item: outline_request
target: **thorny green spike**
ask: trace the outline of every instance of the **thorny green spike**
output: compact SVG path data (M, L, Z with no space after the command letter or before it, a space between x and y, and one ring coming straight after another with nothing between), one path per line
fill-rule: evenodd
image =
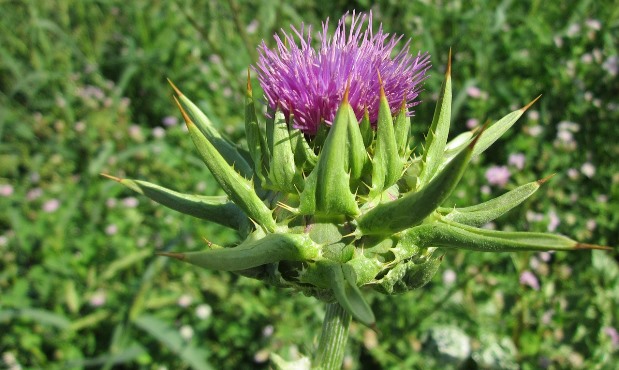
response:
M435 174L443 160L443 155L450 127L451 117L452 92L451 83L451 48L449 54L447 67L444 80L441 89L431 125L427 135L424 147L425 149L422 158L422 171L419 178L420 182L419 186L423 186L429 182Z
M543 179L520 186L492 200L473 206L461 208L445 208L439 207L438 212L444 215L444 219L472 226L482 226L504 214L522 203L537 191L541 185L550 179L554 174Z
M173 253L157 253L161 255L171 257L204 268L222 271L234 271L245 270L271 263L282 261L302 261L313 260L319 256L319 247L306 234L268 234L261 239L245 242L235 247L211 249L197 252Z
M182 106L185 113L202 133L211 143L230 166L234 166L241 175L247 179L251 179L253 173L252 169L234 145L226 139L222 137L218 131L214 128L212 123L204 113L190 100L168 79L170 85L179 97L175 99L180 108Z
M318 157L310 147L308 143L304 137L301 131L292 127L291 123L289 123L290 139L294 154L295 158L295 163L297 167L308 172L312 170L315 166L318 160Z
M358 218L358 230L361 235L392 234L419 224L435 210L451 193L460 180L469 162L476 140L459 153L450 164L434 177L432 181L419 191L409 193L400 198L390 202L380 204Z
M119 178L105 174L100 174L103 176L118 182L126 186L136 192L146 196L156 202L176 211L199 218L215 222L219 224L242 232L245 236L251 228L251 222L239 207L232 203L224 196L203 196L180 193L149 182L144 181Z
M176 101L178 106L186 122L191 137L203 160L213 175L224 191L234 203L238 206L252 219L272 233L275 229L276 225L270 211L255 192L251 182L240 175L231 167L228 164L217 150L195 125L185 111L177 99Z
M408 159L407 153L408 151L408 143L411 125L411 121L407 114L406 100L403 100L400 110L395 120L394 125L394 132L398 149L398 153L404 162Z
M257 118L250 77L250 71L248 67L246 96L245 103L245 126L246 138L249 151L251 157L254 165L254 172L263 185L264 184L268 166L265 162L269 157L269 155L265 137L261 131Z
M304 186L300 173L297 172L294 155L287 123L283 113L277 111L275 115L273 131L273 145L271 154L270 171L268 176L269 182L269 188L287 193L296 193L302 190Z
M484 132L480 138L478 144L474 150L473 157L475 157L482 153L504 134L524 113L528 109L542 96L540 94L538 97L522 108L519 109L508 114L492 125L489 126Z
M355 192L368 164L369 160L365 147L359 123L356 118L352 107L348 106L348 113L347 138L346 143L348 155L348 166L350 173L351 191Z
M360 129L363 139L364 145L366 149L370 146L373 141L374 135L374 131L372 128L369 117L369 113L367 108L365 108L363 116L360 123Z
M372 161L372 187L370 193L370 198L377 196L397 181L400 177L403 166L402 160L398 154L398 147L396 142L391 111L381 81L380 96L380 103L377 126L375 155Z
M356 216L359 212L354 194L350 192L349 184L350 178L347 160L348 156L346 143L350 110L346 93L326 139L317 164L306 180L305 188L301 194L301 198L299 210L303 215L314 214L333 216Z
M432 246L446 248L455 248L486 252L540 251L561 250L567 251L585 249L612 250L608 247L579 243L564 236L546 233L524 232L507 232L477 228L448 221L442 221L434 223L421 225L404 232L403 239L410 238L412 243L425 247Z

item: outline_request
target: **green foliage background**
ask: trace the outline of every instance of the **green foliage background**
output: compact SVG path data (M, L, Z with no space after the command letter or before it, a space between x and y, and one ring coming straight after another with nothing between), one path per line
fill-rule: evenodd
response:
M418 139L428 128L450 46L454 50L454 134L466 129L467 122L495 120L541 94L545 95L502 141L483 156L461 183L451 203L461 205L478 203L517 185L557 173L529 202L492 226L544 232L551 228L584 242L617 246L619 209L619 78L619 9L613 1L574 0L562 2L526 1L332 1L327 5L298 0L276 2L228 1L0 0L0 346L3 368L71 368L210 369L269 368L268 354L274 352L290 360L313 349L324 312L319 302L230 274L200 270L155 256L154 251L202 249L204 237L219 243L235 243L234 233L164 209L99 176L101 172L153 181L180 191L217 195L217 185L194 152L181 124L174 124L177 115L165 78L170 78L234 140L243 143L242 100L246 68L257 60L255 48L262 39L272 46L272 33L291 24L318 24L328 17L336 21L346 10L373 11L375 23L382 22L386 31L412 37L412 50L430 51L434 67L412 124ZM450 251L433 283L416 292L394 297L367 294L378 319L379 334L353 323L346 369L402 368L432 368L613 369L619 358L619 273L617 252L494 255ZM472 344L473 355L463 362L438 355L429 347L429 333L438 328L459 328ZM524 168L508 165L511 176L505 188L489 185L484 172L494 165L505 165L516 152L525 155ZM494 368L481 358L494 345L506 342L514 347ZM519 275L530 270L540 282L539 291L519 282Z

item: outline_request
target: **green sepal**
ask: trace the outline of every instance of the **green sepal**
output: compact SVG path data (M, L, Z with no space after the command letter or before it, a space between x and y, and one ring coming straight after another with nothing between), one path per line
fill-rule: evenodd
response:
M406 102L407 101L403 100L400 110L394 122L394 133L398 150L398 153L403 160L407 159L409 139L410 135L411 120L407 115L407 111Z
M318 157L315 153L310 147L302 132L298 129L293 128L291 122L289 125L290 135L290 139L294 154L295 161L296 167L309 172L314 168L318 160Z
M367 153L364 143L362 134L359 123L352 108L348 105L349 114L348 112L349 121L348 119L347 138L346 143L348 155L348 167L350 175L350 179L351 191L355 192L360 181L365 172L366 167L369 163L369 159Z
M416 262L411 260L403 263L398 264L392 269L382 278L371 286L378 291L385 294L401 294L424 286L434 277L442 261L442 256L434 257L430 257L420 262Z
M249 151L254 167L254 172L262 184L265 184L265 175L267 172L268 167L267 163L269 155L266 139L260 128L257 117L253 95L248 72L248 76L247 89L245 103L245 126L246 138Z
M350 176L348 172L347 132L350 110L349 102L345 98L337 113L319 156L318 163L306 180L305 187L301 194L299 210L300 214L311 214L335 216L339 215L354 216L360 213L355 198L349 187Z
M253 170L239 151L236 146L226 139L217 131L208 117L170 81L169 82L178 96L177 103L182 110L191 120L199 130L209 141L216 149L229 165L234 167L244 178L251 179L253 175Z
M425 224L415 227L403 233L402 239L423 247L431 247L453 248L485 252L539 251L563 250L567 251L585 249L610 249L606 247L580 243L564 236L554 234L533 232L508 232L478 228L454 222L442 221Z
M543 179L522 185L498 197L483 203L474 206L459 208L447 208L439 207L437 211L443 215L444 219L472 226L482 226L504 214L519 205L536 192L539 188L547 179Z
M287 123L283 113L278 110L275 114L273 128L273 145L271 151L270 165L269 166L270 170L268 175L269 183L268 187L280 191L287 193L297 193L303 190L304 185L300 173L297 173L294 155Z
M179 104L179 107L185 119L191 137L199 153L216 180L231 200L244 211L247 216L260 225L273 233L276 225L269 209L257 195L251 181L243 177L230 166L202 132L197 127Z
M473 157L477 156L483 152L502 136L524 113L527 109L537 101L542 96L540 95L524 107L514 111L508 114L484 130L473 152Z
M393 120L389 104L385 95L384 90L381 85L380 99L377 126L375 154L372 160L372 186L370 192L370 198L379 194L385 189L391 186L400 178L403 168L403 162L398 153L398 147L395 136L394 129Z
M417 225L433 212L449 196L460 180L469 162L475 144L475 140L462 151L424 187L416 192L410 192L393 201L379 204L358 218L358 229L362 235L369 235L380 234L389 235Z
M322 119L315 134L312 140L312 145L311 145L315 152L320 152L324 144L330 130L330 126L328 126Z
M431 126L426 137L422 159L422 170L419 179L421 187L429 182L436 173L443 159L444 152L450 127L451 115L452 94L451 79L451 50L450 50L448 63L444 79L436 106Z
M311 265L301 274L300 281L305 284L311 284L320 288L330 288L339 304L358 321L368 326L370 326L375 323L375 317L370 307L363 297L359 288L358 289L355 270L351 266L326 260L322 260Z
M269 234L260 239L247 241L235 247L211 249L196 252L174 253L159 253L159 255L171 257L207 269L223 271L238 271L250 269L267 264L282 261L308 261L317 258L320 252L319 244L314 243L306 234Z
M103 175L126 186L136 192L146 196L154 201L178 212L202 219L214 222L227 227L238 230L244 234L248 233L252 226L250 221L240 208L228 200L227 196L204 196L180 193L149 182L138 180L116 178L108 175Z
M370 122L368 109L366 108L363 116L360 123L360 129L362 136L364 145L366 149L370 146L373 140L374 136L374 131L372 127Z

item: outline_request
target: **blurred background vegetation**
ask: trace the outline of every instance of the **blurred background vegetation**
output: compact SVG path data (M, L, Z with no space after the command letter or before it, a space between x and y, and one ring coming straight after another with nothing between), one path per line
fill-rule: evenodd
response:
M222 369L269 368L269 354L275 352L290 360L312 352L324 313L322 303L231 274L201 270L153 255L155 251L202 249L204 237L219 243L235 243L235 234L163 208L98 175L102 172L153 181L180 191L214 195L218 187L194 151L175 110L166 78L172 79L229 137L243 145L243 90L247 67L256 62L256 46L263 40L273 46L273 33L303 22L317 26L328 17L333 21L349 10L373 11L376 26L381 21L387 31L412 37L412 49L431 52L433 67L412 124L418 138L427 130L450 46L454 53L454 92L453 134L498 118L544 94L522 119L466 176L449 203L468 206L519 185L555 173L554 178L523 206L488 227L562 233L588 243L618 246L619 214L619 7L611 0L530 1L490 0L456 1L335 0L327 3L298 0L263 2L244 0L170 1L68 0L0 1L0 354L0 367L11 369L58 368ZM485 254L450 251L435 279L421 290L395 297L367 293L378 319L379 334L354 323L345 365L347 369L403 368L532 369L614 369L619 360L619 274L617 251L568 253Z

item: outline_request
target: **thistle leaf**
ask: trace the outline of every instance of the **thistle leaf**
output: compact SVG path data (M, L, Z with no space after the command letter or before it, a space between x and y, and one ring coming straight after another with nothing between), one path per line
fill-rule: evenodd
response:
M453 248L487 252L537 251L563 250L567 251L585 249L604 249L609 250L610 248L602 246L583 244L563 236L554 234L530 232L507 232L477 228L449 221L440 221L433 223L420 225L405 232L402 238L422 247L434 247Z
M160 255L174 258L203 268L222 271L234 271L245 270L271 263L282 261L306 261L318 258L320 247L304 234L269 234L261 239L247 241L235 247L211 249L197 252L173 253L157 253Z
M254 165L254 171L262 184L266 184L265 177L268 167L267 163L269 156L266 139L261 130L258 122L250 79L249 69L248 71L248 75L245 105L245 128L249 153Z
M269 209L257 195L251 181L245 178L235 171L235 169L229 165L208 139L198 128L187 114L178 101L176 101L186 122L191 137L203 160L213 175L224 191L232 201L244 211L246 215L267 230L273 232L275 229L276 224Z
M282 112L278 111L275 115L273 131L273 145L271 153L270 171L268 177L270 182L268 186L283 192L296 194L303 189L304 184L300 175L296 170L295 158L293 152L287 122Z
M450 49L448 63L444 79L436 106L431 126L427 135L425 145L425 149L422 158L422 171L419 177L420 181L420 186L427 184L436 173L443 159L444 152L450 127L452 95L451 80L451 51Z
M233 229L248 231L251 227L251 222L239 207L229 201L227 197L223 196L205 196L186 194L180 193L146 181L117 178L109 175L101 174L104 176L114 180L139 193L146 196L156 202L176 211L195 217L211 221Z
M326 139L317 164L308 177L303 191L301 195L299 210L301 214L336 215L354 216L360 213L354 195L350 190L349 185L350 177L348 173L347 134L351 111L346 96L339 109Z
M518 187L492 200L473 206L461 208L447 208L439 207L438 212L444 215L445 220L453 221L471 226L482 226L506 213L523 202L536 192L543 183L547 181L550 177L532 182Z
M188 116L199 130L212 144L230 166L234 166L241 175L247 179L251 179L253 172L251 167L244 158L234 144L222 137L205 114L174 85L169 79L168 81L178 96L177 103L184 113L183 114Z
M374 235L378 234L389 235L414 226L422 221L428 216L449 196L460 180L469 162L475 144L474 140L470 145L465 148L440 172L423 188L416 192L411 192L393 201L379 204L358 218L358 230L363 235Z
M372 187L370 191L370 197L375 197L385 189L394 184L400 177L403 167L403 163L398 153L398 146L396 141L392 116L388 101L381 83L380 98L380 103L378 115L375 154L372 163Z

